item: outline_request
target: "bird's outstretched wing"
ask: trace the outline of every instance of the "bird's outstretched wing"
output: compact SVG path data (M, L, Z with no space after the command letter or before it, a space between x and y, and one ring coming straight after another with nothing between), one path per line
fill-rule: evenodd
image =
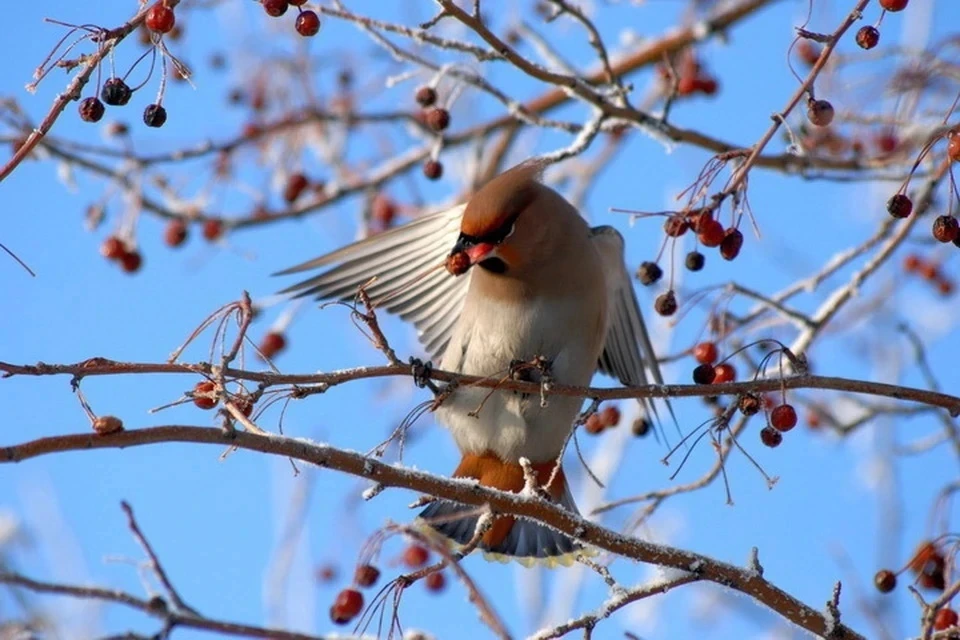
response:
M623 238L615 228L608 226L600 226L591 229L591 237L602 258L609 303L609 326L599 364L600 371L616 378L625 386L635 386L664 383L653 346L642 315L631 279L626 267ZM644 403L652 417L657 415L656 407L651 400ZM665 401L669 412L674 415L669 401Z
M442 355L461 311L469 284L470 274L457 277L451 275L442 265L459 236L464 205L421 217L410 223L370 237L282 271L275 275L287 275L325 267L322 273L284 289L281 293L296 293L297 297L313 296L325 300L353 300L361 286L371 283L365 289L374 305L413 323L419 338L428 354L436 361Z

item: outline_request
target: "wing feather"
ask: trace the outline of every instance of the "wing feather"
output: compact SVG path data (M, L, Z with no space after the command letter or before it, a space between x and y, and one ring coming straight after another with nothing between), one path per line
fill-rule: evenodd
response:
M603 350L599 362L600 371L616 378L626 386L637 386L651 384L664 384L654 348L645 324L631 279L626 267L623 238L617 230L607 225L591 229L592 239L602 257L609 301L609 324ZM657 417L656 405L650 400L642 403L652 416ZM664 401L672 417L673 411L669 401Z
M277 275L286 275L324 268L321 273L286 288L280 293L293 293L298 297L314 297L320 300L353 300L361 286L368 284L366 291L374 305L413 323L421 342L432 358L437 359L441 356L463 307L463 303L469 284L469 274L455 278L441 266L459 235L464 206L460 205L451 209L424 216L408 224L351 244L327 254L281 271Z

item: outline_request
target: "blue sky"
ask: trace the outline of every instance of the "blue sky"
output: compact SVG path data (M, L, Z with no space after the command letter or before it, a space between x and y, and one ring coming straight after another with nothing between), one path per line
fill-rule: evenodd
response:
M201 446L163 445L126 450L71 453L0 467L0 517L15 519L31 543L0 548L19 570L42 579L101 584L146 593L131 560L141 559L118 504L127 499L186 600L209 616L320 633L331 632L326 609L349 574L362 542L389 519L407 521L412 493L390 490L367 504L357 498L364 484L345 476L303 468L295 478L286 460ZM104 193L103 183L79 172L71 189L52 162L26 162L1 185L6 223L0 239L39 274L34 278L0 257L0 359L15 362L73 362L97 355L125 361L163 361L210 312L246 291L263 301L284 284L268 274L352 240L361 204L354 198L310 218L232 234L221 244L204 243L197 233L178 251L162 246L162 223L145 215L137 227L145 268L132 278L101 258L97 249L123 207L114 197L104 227L90 234L83 229L83 210ZM844 580L845 621L874 637L855 599L877 599L870 583L875 569L900 564L929 528L931 508L939 488L956 477L956 463L945 448L891 462L892 447L938 432L938 421L929 418L878 420L846 441L798 427L776 451L760 446L756 423L745 433L744 446L779 483L772 491L742 455L733 455L727 468L735 505L727 506L721 483L667 502L642 535L740 564L758 546L767 577L815 608L827 600L836 579ZM749 237L739 260L709 267L683 284L691 290L735 279L763 292L775 292L872 232L895 186L809 181L757 170L751 176L749 195L763 238ZM279 28L251 1L189 14L187 41L173 49L196 69L195 89L175 84L166 99L170 122L158 132L134 126L133 139L140 152L169 150L202 139L223 140L237 133L247 116L225 104L229 87L249 82L257 57L292 49L292 16ZM675 105L672 122L745 144L757 140L797 85L785 62L792 27L803 20L807 4L785 0L731 31L729 45L708 44L703 53L722 86L719 96ZM809 355L818 373L923 385L903 342L891 328L905 320L924 337L931 365L946 390L956 389L956 298L942 299L920 282L894 287L903 277L892 269L860 292L865 299L891 290L881 307L822 339ZM659 222L628 223L610 207L664 210L710 157L686 146L671 149L637 134L590 191L587 208L594 223L619 225L627 237L631 265L651 257L660 241ZM623 611L597 629L594 637L723 638L792 637L769 613L714 586L692 586ZM363 451L377 444L426 394L399 380L345 385L288 407L284 432ZM9 30L0 43L0 91L16 96L32 119L39 118L67 78L55 71L32 96L21 89L62 31L41 18L119 25L135 4L51 2L13 4L4 11ZM571 574L528 571L469 558L466 566L518 636L594 607L605 597L603 582L589 575L578 592ZM381 362L342 308L307 305L300 309L288 331L291 348L277 360L283 372L308 372ZM213 425L214 416L187 405L152 414L147 410L173 401L198 381L190 376L90 378L81 388L96 412L120 416L130 428L164 424ZM86 429L86 419L65 378L18 378L0 381L4 419L0 445ZM674 482L660 460L666 449L651 439L635 440L622 429L582 440L588 460L622 460L604 495L616 498L699 478L713 463L709 447L699 446ZM457 637L477 619L461 588L453 583L439 596L416 586L403 598L401 620L442 638ZM119 608L41 599L64 623L64 639L130 631L155 632L156 623ZM913 0L908 11L884 19L883 40L917 46L945 35L960 17L955 3ZM656 35L672 22L682 5L671 0L636 5L599 3L598 25L609 40ZM891 113L895 98L876 95L868 73L825 80L818 93L842 109ZM356 63L360 82L372 82L361 62L343 52L374 50L352 26L329 20L310 46L320 64ZM428 416L418 421L405 464L447 474L458 460L452 443ZM242 212L252 207L249 191L270 186L263 169L248 162L239 177L242 187L214 186L217 211ZM308 505L279 603L273 599L286 519L298 498ZM704 324L700 309L674 328L651 318L662 354L689 347ZM466 155L448 154L448 179L431 185L414 172L412 180L425 199L441 201L457 194L457 165ZM893 608L894 638L916 630L917 606L902 587L882 605ZM70 108L53 131L72 140L108 145L100 126L81 123ZM410 106L413 83L406 82L370 97L371 110ZM830 31L850 3L816 3L811 28ZM463 97L453 120L499 114L492 102ZM543 90L497 67L490 78L525 98ZM628 586L656 575L651 568L618 561L610 570ZM676 402L681 424L689 429L708 417L701 401ZM570 59L589 60L590 51L576 27L562 28ZM400 354L417 353L411 332L397 322L384 323ZM558 133L528 140L518 153L553 150L568 141ZM797 298L797 307L808 312L851 273L845 270L821 291ZM215 48L245 62L215 73L206 62ZM407 2L398 10L412 22L429 18L430 2ZM329 562L341 567L341 578L318 586L313 569ZM261 336L288 308L271 306L251 331ZM687 382L692 365L689 358L667 369L668 381ZM384 574L393 577L401 545L394 541L383 554ZM581 506L597 499L581 473L573 472ZM188 361L204 360L212 338L207 334L183 356ZM137 126L149 89L121 117ZM848 417L856 409L828 395L819 397ZM316 176L324 172L313 155L295 159ZM604 521L611 526L623 525L631 511L621 508ZM381 157L373 145L352 151L351 159ZM180 173L184 190L196 191L204 179ZM272 409L260 424L275 429L280 412ZM408 183L388 187L399 197L409 197ZM582 108L570 107L557 117L582 118ZM11 612L9 599L0 596L0 620ZM177 631L176 638L203 637L200 633ZM355 2L350 8L363 12L373 3ZM644 308L652 308L652 294L643 291ZM840 50L854 52L851 33ZM946 272L957 263L944 253Z

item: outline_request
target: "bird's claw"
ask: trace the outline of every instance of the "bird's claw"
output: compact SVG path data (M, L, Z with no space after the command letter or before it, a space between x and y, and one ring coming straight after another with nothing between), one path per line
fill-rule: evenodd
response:
M408 360L411 366L411 374L415 385L419 388L426 388L430 382L430 376L433 366L431 361L424 362L418 358L412 357Z

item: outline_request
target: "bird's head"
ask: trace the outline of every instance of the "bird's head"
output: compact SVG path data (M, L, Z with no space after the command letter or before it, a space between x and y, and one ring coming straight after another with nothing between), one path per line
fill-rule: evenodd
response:
M553 198L559 197L555 192L538 182L545 163L534 160L519 165L494 178L481 187L468 202L462 218L460 235L450 254L448 269L457 276L476 265L493 274L517 275L541 261L550 244L549 240L551 225L544 217L551 207Z

